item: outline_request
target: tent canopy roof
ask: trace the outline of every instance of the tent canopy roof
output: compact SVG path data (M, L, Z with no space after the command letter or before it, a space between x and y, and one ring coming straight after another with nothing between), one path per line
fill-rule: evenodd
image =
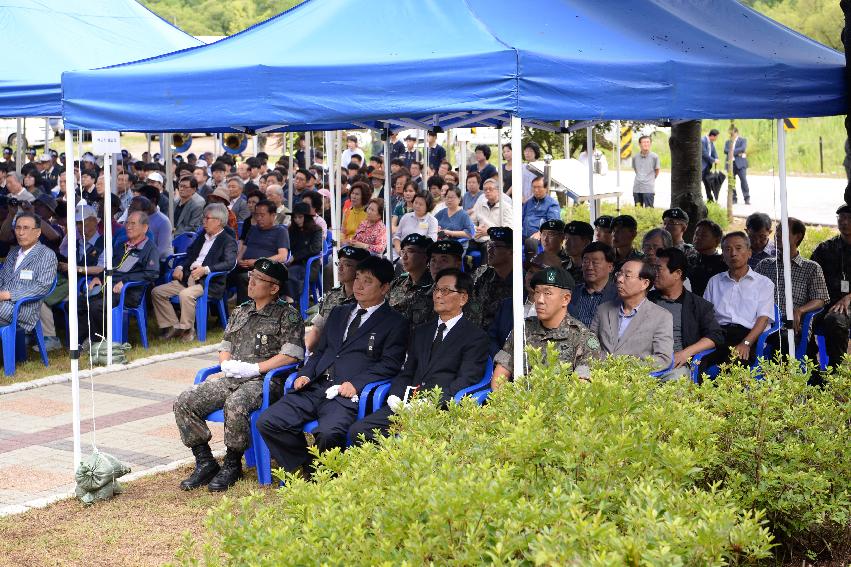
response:
M0 117L61 116L61 74L66 71L95 68L173 51L200 44L198 40L176 28L133 0L0 0L0 34L7 45L13 46L13 52L0 75Z
M845 112L844 56L770 20L733 0L527 0L521 4L506 0L373 0L367 10L358 0L308 0L293 9L217 43L100 70L65 73L63 77L63 112L68 128L161 132L365 127L427 125L497 125L514 113L526 119L553 120L767 118L840 114Z

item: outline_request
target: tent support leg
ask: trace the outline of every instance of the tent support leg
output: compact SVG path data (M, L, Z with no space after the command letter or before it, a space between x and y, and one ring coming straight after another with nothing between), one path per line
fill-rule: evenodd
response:
M786 330L787 334L790 358L795 357L795 347L793 319L793 313L794 307L792 294L790 238L788 219L788 210L786 176L786 143L783 119L776 119L778 146L778 167L780 194L781 209L783 280L784 278L784 298L779 299L784 302L785 308Z
M516 382L524 373L524 354L525 340L523 309L523 272L522 268L524 244L522 234L522 208L523 204L522 193L522 125L521 118L517 116L511 116L512 177L512 225L514 229L512 267L512 294L513 316L513 366L512 373Z

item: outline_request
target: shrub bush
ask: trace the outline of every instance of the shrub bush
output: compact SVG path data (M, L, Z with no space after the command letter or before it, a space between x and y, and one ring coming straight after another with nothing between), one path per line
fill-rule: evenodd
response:
M763 380L756 381L745 369L725 369L715 383L698 387L684 380L660 385L647 376L647 367L631 359L612 359L594 366L591 382L578 381L551 351L545 365L534 358L530 376L493 394L488 405L479 409L468 401L443 412L428 404L406 410L395 425L401 435L343 453L333 451L319 457L315 483L291 475L271 500L259 494L237 501L225 501L207 520L215 536L207 549L207 561L237 564L442 564L521 563L603 565L708 565L756 563L771 555L773 540L799 551L819 553L848 537L851 482L851 379L845 368L822 389L805 387L806 377L796 365L765 364Z

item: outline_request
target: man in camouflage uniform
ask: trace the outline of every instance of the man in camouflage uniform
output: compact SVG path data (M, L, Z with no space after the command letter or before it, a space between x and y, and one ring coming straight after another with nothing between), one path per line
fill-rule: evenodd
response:
M398 277L393 280L388 296L389 305L406 318L410 323L411 329L434 318L433 301L431 290L433 283L432 277L428 269L428 259L427 252L433 241L429 238L417 233L412 233L404 238L401 243L401 262L406 274Z
M249 275L248 294L250 300L237 307L231 315L220 346L219 357L224 376L197 384L179 395L174 405L174 412L182 443L191 448L196 460L195 471L179 485L186 491L208 484L209 491L225 491L242 476L241 457L250 444L250 414L261 406L262 398L263 374L275 368L304 360L304 325L299 314L293 307L277 298L287 280L287 270L282 264L265 258L257 260ZM227 451L221 468L213 457L208 443L212 435L204 418L210 413L220 409L224 410L224 440ZM274 387L280 388L280 381Z
M480 266L473 275L473 296L465 307L465 315L487 332L503 299L511 297L512 287L512 254L513 232L511 228L503 227L491 227L488 231L489 241L487 247L487 265Z
M574 282L569 273L558 267L547 267L535 274L531 282L535 297L536 316L525 319L525 344L546 351L547 343L552 343L558 351L560 360L569 363L580 377L586 378L590 376L590 361L601 357L600 344L596 336L586 327L567 313L567 307L569 303ZM508 338L503 348L494 358L495 367L491 384L494 389L500 387L513 373L513 332Z
M610 246L613 246L612 224L614 217L607 215L600 215L594 222L594 237L595 241L602 242Z
M565 249L571 260L570 265L562 265L568 272L576 283L580 283L584 282L584 278L582 270L582 253L586 246L592 242L595 234L594 228L588 223L581 221L572 221L565 226Z
M615 264L615 272L619 271L625 262L632 260L640 260L644 258L644 254L632 246L637 235L638 224L635 218L630 215L621 215L614 218L612 222L612 231L613 247L616 253Z
M698 260L699 254L693 245L684 241L683 236L689 225L689 216L683 209L676 207L665 211L662 216L663 222L663 227L671 234L672 238L673 246L685 253L687 259L690 263Z
M338 262L337 269L340 286L334 288L325 294L319 304L318 312L311 321L311 331L306 335L305 342L308 351L312 351L317 345L328 316L333 308L340 305L355 302L353 288L357 264L371 255L366 249L349 246L344 246L338 252Z
M429 269L432 281L442 270L452 268L461 270L464 252L463 245L457 241L453 240L441 240L428 247L428 255Z

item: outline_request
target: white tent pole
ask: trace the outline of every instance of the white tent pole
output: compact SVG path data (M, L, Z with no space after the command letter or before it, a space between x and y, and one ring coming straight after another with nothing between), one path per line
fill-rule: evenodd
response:
M393 258L392 232L391 223L391 204L390 206L391 177L387 169L384 178L384 217L387 235L387 256L392 262ZM384 153L385 157L390 156L390 131L388 127L384 132Z
M104 180L105 184L104 197L104 240L106 244L104 248L105 254L105 279L103 288L106 302L106 333L107 355L107 365L112 365L112 352L111 345L113 341L113 321L112 317L113 299L112 288L113 284L112 271L113 266L112 249L112 225L111 194L113 190L112 177L113 164L112 159L112 154L104 154Z
M621 161L620 148L620 141L621 123L619 119L615 123L614 152L614 160L616 164L616 187L620 188Z
M427 183L428 161L428 153L429 149L428 142L428 130L423 130L423 152L421 159L422 166L420 175L426 190L428 190ZM388 155L387 150L389 144L385 142L385 154ZM385 174L385 178L390 177ZM385 191L386 196L388 195ZM388 141L389 143L389 136Z
M76 184L74 178L74 157L73 130L67 130L65 138L66 170L66 198L67 204L66 221L68 229L68 290L69 336L70 350L72 398L73 474L81 460L80 405L79 378L79 360L77 303L78 299L77 287L77 264L76 257L77 237L75 216L76 210Z
M23 148L22 144L23 140L22 118L16 118L16 148L15 169L18 174L20 174L22 169L23 152Z
M338 187L339 185L338 178L335 174L336 163L335 140L336 132L325 132L325 140L326 152L325 157L327 160L328 173L327 177L331 196L329 200L330 204L332 241L339 242L339 224L337 214L337 210L339 206ZM338 272L336 268L338 257L338 246L332 245L332 261L333 283L335 288L340 285Z
M310 131L304 132L305 140L304 161L305 165L305 169L309 169L312 164L312 161L310 157L311 153L312 145L312 132Z
M565 120L561 122L565 129L563 135L563 141L564 159L570 159L570 133L566 129L569 125L569 120Z
M786 322L793 321L793 313L794 307L792 293L790 238L788 219L788 210L786 176L786 143L783 119L776 119L778 146L778 163L781 211L783 271L785 297L781 299L785 302ZM790 322L787 326L789 350L790 357L794 357L795 351L794 327Z
M162 134L163 146L163 154L165 162L165 191L168 198L168 217L173 231L175 225L174 212L174 190L173 175L174 171L173 160L173 152L169 136L165 133Z
M44 137L43 154L49 154L49 148L50 150L49 141L49 132L50 130L49 117L44 117Z
M588 172L589 190L590 222L592 226L598 215L597 206L597 202L595 198L594 187L594 180L593 176L594 172L593 167L593 127L590 126L586 128L586 152Z
M342 163L343 134L341 130L337 130L335 137L334 154L338 159L335 161L336 171L331 173L336 177L336 185L337 193L332 196L337 200L335 204L335 218L337 225L337 232L335 236L339 246L341 242L342 228L342 194L343 190L341 161Z
M293 185L294 179L293 163L294 163L292 132L288 132L286 133L289 151L288 172L287 176L289 197L288 198L289 208L291 212L294 205L294 189Z
M147 144L147 152L150 160L151 156L151 143L152 137L150 133L146 133L145 135Z
M466 188L467 162L467 141L465 140L461 142L461 154L459 172L459 185L462 192L462 195L466 194ZM514 147L512 144L512 148Z
M515 382L524 374L524 358L525 336L524 328L523 275L522 262L524 245L522 235L522 208L523 204L522 193L522 127L521 118L517 116L511 116L512 171L512 185L513 189L512 208L513 248L512 271L513 332L513 367L512 372Z
M499 191L502 192L504 187L503 170L503 164L502 141L502 127L500 124L497 128L497 143L498 165L498 173Z

